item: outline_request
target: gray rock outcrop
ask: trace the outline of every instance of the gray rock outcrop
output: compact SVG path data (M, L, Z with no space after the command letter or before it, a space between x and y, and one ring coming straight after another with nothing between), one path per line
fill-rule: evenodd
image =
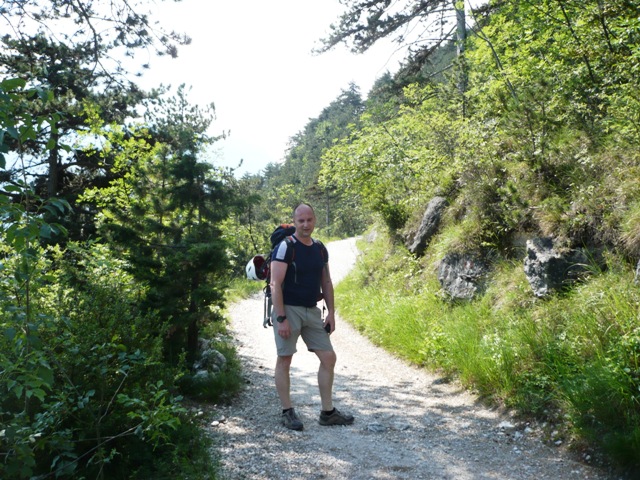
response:
M199 354L197 360L193 363L194 376L194 380L203 379L218 374L225 366L227 361L225 356L219 351L212 347L212 343L209 339L199 338Z
M205 370L210 371L216 373L220 371L226 364L226 359L224 355L220 352L212 348L208 348L200 353L200 357L194 364L194 370Z
M459 299L468 300L473 298L475 294L483 290L483 280L488 270L486 263L479 256L472 254L449 254L444 257L439 266L438 273L438 279L441 286L452 299Z
M559 252L554 247L552 239L548 238L534 238L527 241L526 246L527 253L524 263L524 270L530 285L536 297L544 297L553 292L558 291L575 280L586 271L588 259L582 250L570 250L566 252Z
M442 214L447 205L446 199L442 197L434 197L429 203L423 216L421 224L410 245L407 245L410 252L420 257L424 252L429 242L437 231L440 224Z

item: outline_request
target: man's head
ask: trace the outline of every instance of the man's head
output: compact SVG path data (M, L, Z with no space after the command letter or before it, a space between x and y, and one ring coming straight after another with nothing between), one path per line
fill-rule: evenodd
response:
M309 204L301 203L293 210L293 219L296 230L296 236L300 239L310 238L316 223L316 218L314 210Z

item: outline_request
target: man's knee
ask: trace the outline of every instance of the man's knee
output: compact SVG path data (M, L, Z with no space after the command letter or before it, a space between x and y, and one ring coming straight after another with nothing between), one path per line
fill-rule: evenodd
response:
M292 361L292 355L288 356L279 356L277 357L276 368L278 368L289 369Z
M335 366L337 359L336 355L334 351L315 351L316 354L320 360L323 367L333 370Z

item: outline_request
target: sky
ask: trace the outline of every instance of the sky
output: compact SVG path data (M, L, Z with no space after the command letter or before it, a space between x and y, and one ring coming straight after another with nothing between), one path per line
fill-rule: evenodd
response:
M227 138L215 143L212 161L216 165L237 168L236 175L247 173L257 174L268 164L283 161L289 139L302 130L311 118L315 118L353 82L360 87L364 99L375 81L387 71L395 72L403 56L395 44L387 41L360 55L351 54L346 46L340 45L325 54L312 54L313 47L318 45L321 38L328 36L331 23L336 23L344 9L337 0L183 0L178 3L169 2L157 3L152 14L166 29L187 33L192 39L191 45L181 47L177 59L151 57L150 68L137 83L146 88L169 84L175 87L181 84L191 87L189 98L191 103L200 105L215 104L216 116L210 134L229 133Z

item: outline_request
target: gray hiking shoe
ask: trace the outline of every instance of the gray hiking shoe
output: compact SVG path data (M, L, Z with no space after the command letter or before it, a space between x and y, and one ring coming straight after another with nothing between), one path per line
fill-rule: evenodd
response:
M334 408L333 413L329 414L322 412L320 413L319 424L324 426L339 425L351 425L354 421L354 417L349 414L345 414Z
M303 428L303 424L295 412L293 407L282 414L282 420L283 424L286 428L298 431L302 431L304 427Z

